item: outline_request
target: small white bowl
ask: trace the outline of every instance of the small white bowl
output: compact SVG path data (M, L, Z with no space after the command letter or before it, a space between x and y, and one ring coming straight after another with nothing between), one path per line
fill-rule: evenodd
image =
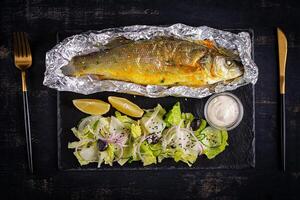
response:
M207 101L204 108L204 114L205 118L209 125L218 129L225 130L231 130L238 126L242 120L244 113L243 105L242 104L239 98L231 93L227 92L222 92L224 93L220 93L212 95ZM237 102L239 110L239 114L235 122L225 127L221 127L216 125L211 121L210 120L207 113L209 103L215 98L219 96L228 96L235 100Z

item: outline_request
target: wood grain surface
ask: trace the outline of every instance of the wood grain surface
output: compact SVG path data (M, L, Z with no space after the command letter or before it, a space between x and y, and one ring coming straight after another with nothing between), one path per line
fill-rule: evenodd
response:
M71 0L26 0L1 0L0 5L0 114L0 185L1 199L142 199L299 199L300 177L300 80L300 35L299 30L300 8L299 1L270 0L250 1L240 1L236 0L222 1L205 0L201 1L179 1L174 0L164 1L153 0L149 1L136 0L132 1L96 0L85 1ZM256 165L254 169L240 170L194 170L166 171L162 170L148 171L62 172L57 169L56 104L56 91L42 85L45 68L45 52L56 44L56 33L62 30L71 33L92 29L97 30L110 27L139 24L156 25L174 24L179 22L194 26L205 25L221 29L238 28L253 28L255 37L255 60L259 68L259 79L256 85ZM28 31L33 54L33 65L28 74L29 99L31 114L35 175L27 174L26 151L23 116L20 72L13 66L12 53L12 31ZM277 25L286 33L289 45L286 71L287 173L282 173L279 169L279 104L278 64L276 32Z

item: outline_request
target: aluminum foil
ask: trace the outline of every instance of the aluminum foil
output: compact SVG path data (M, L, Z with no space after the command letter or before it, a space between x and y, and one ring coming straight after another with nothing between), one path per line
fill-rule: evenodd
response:
M46 70L43 85L54 88L60 91L70 91L83 94L90 94L99 92L108 91L141 95L149 97L155 97L174 96L183 97L202 98L211 94L235 89L249 83L255 84L258 77L258 69L251 57L251 42L250 35L246 32L241 32L237 34L215 29L205 26L193 27L182 24L175 24L167 27L138 25L116 28L112 28L99 31L90 31L69 37L65 39L46 53ZM127 82L112 80L101 80L97 79L92 76L82 77L77 78L73 77L65 76L62 72L60 68L68 64L72 57L97 51L112 40L121 36L131 40L150 39L159 36L169 36L182 39L195 40L201 40L208 39L214 41L217 46L232 50L239 55L244 66L244 73L243 77L238 78L228 83L219 83L211 86L195 88L183 86L175 86L171 87L150 85L146 86Z

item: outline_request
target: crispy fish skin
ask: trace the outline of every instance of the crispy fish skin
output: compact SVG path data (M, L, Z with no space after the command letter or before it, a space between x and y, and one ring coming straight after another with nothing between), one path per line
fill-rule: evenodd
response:
M220 81L224 81L238 77L243 74L242 65L227 55L223 55L220 51L209 42L197 41L190 41L168 37L153 38L155 39L146 40L119 42L114 41L114 45L103 51L73 57L68 65L63 67L62 71L65 75L78 77L88 75L96 75L101 79L106 79L126 81L144 85L161 85L170 86L177 85L197 87L215 83Z

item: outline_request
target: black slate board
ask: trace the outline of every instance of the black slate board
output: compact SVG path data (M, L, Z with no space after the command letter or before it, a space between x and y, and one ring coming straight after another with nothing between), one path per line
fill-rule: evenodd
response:
M141 162L134 162L120 167L116 162L113 167L106 165L102 165L101 168L97 168L97 163L84 166L80 166L77 160L73 154L73 149L67 149L68 142L77 141L77 139L73 134L70 129L78 124L81 119L88 115L82 113L75 108L72 103L72 99L85 98L94 98L106 101L108 96L118 96L127 98L141 107L145 109L153 108L159 103L168 111L174 104L179 101L183 112L192 112L197 120L203 117L203 112L205 103L209 97L201 99L174 97L154 98L109 92L105 92L88 95L83 95L70 92L57 92L57 100L58 136L58 168L61 170L148 170L171 169L239 169L253 167L255 166L255 102L255 93L254 86L250 84L239 88L231 92L239 97L244 107L245 113L242 121L240 125L229 133L229 137L228 141L229 145L223 152L213 159L209 160L203 155L199 157L192 167L188 167L185 163L177 163L171 159L166 159L161 163L144 167ZM113 108L104 116L109 116L114 114L115 110ZM235 32L246 31L244 30L229 30ZM247 30L250 33L253 39L253 31Z
M204 105L208 98L198 99L188 98L168 97L151 99L146 97L108 92L99 93L86 96L69 92L59 92L58 96L58 160L59 168L64 170L71 169L75 169L79 170L86 169L97 169L96 164L92 164L80 167L80 166L72 152L73 150L67 148L68 141L69 142L78 140L77 139L70 130L72 127L76 126L81 119L87 116L86 114L82 113L75 108L72 103L72 99L83 98L94 98L106 101L108 96L113 95L127 98L141 107L147 109L155 107L159 102L167 111L178 101L180 102L183 112L192 112L199 120L203 115ZM194 169L217 168L230 168L237 169L250 167L254 167L255 163L254 144L254 109L253 105L254 93L254 89L252 85L248 85L231 92L238 96L243 104L245 112L244 117L240 125L229 133L229 145L225 151L212 160L207 159L205 156L201 156L191 168ZM113 167L102 165L99 170L126 169L174 169L187 168L189 167L182 163L175 163L174 161L166 159L160 164L143 167L140 162L136 162L122 166L120 166L116 163ZM112 109L104 116L108 116L114 114L115 109Z

